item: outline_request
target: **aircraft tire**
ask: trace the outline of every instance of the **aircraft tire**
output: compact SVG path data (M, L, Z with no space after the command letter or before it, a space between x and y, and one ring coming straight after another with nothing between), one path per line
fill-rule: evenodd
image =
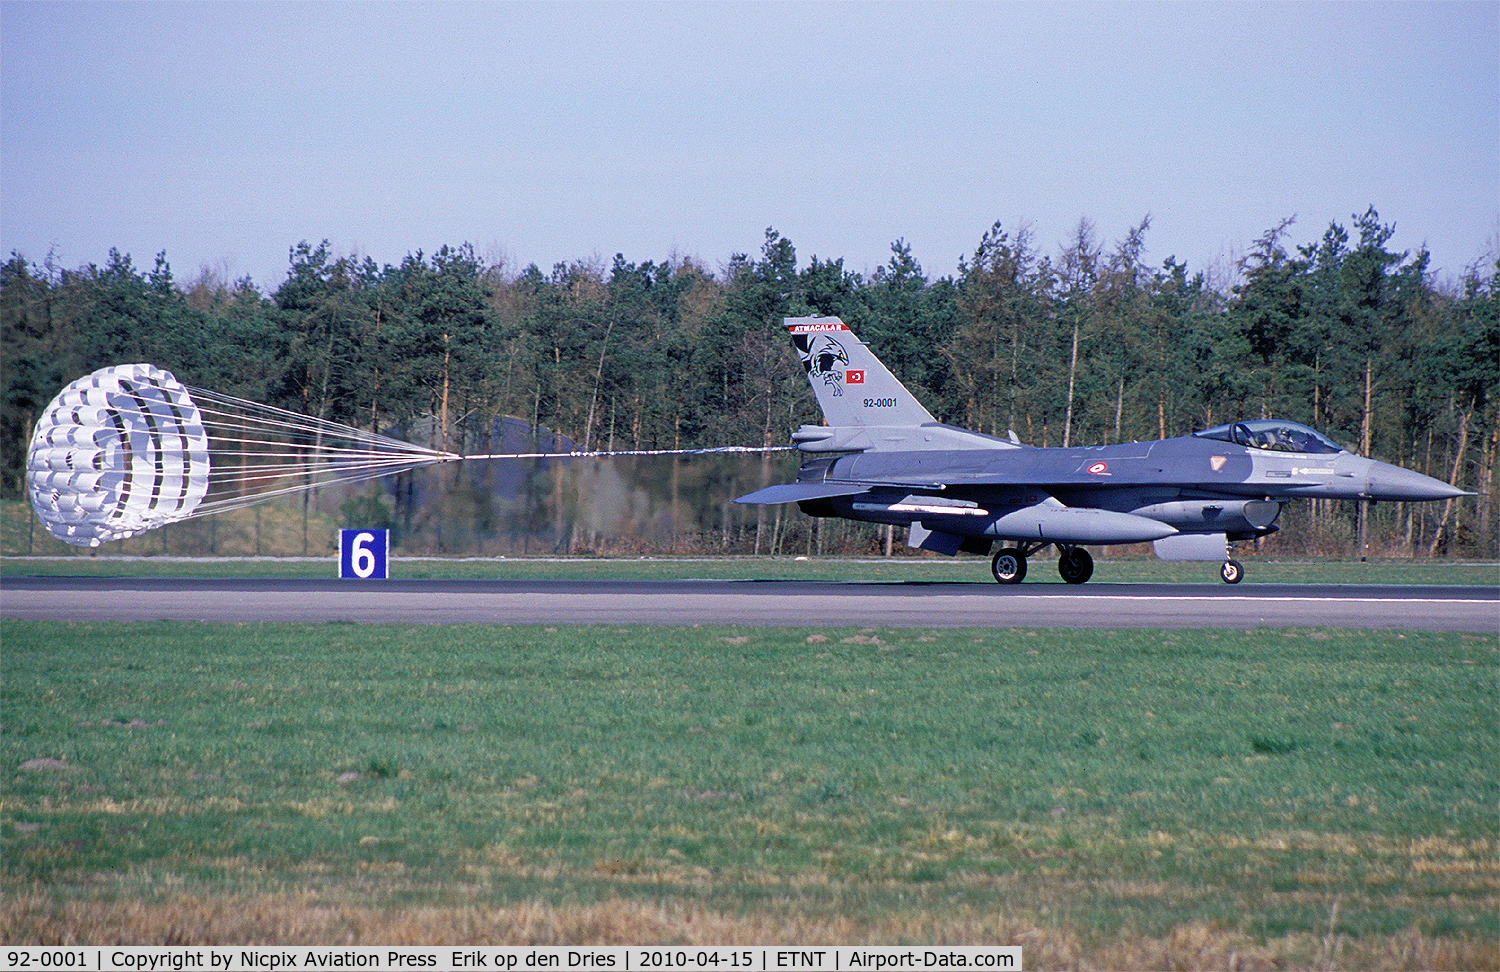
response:
M1082 584L1088 581L1092 575L1094 567L1092 556L1089 552L1079 547L1068 549L1063 549L1058 559L1058 567L1059 573L1063 580L1070 584Z
M1227 584L1238 584L1243 578L1243 567L1238 561L1231 559L1222 564L1220 573L1222 580Z
M1027 567L1025 554L1019 548L1008 547L999 550L992 560L992 572L996 581L1002 584L1018 584L1025 578Z

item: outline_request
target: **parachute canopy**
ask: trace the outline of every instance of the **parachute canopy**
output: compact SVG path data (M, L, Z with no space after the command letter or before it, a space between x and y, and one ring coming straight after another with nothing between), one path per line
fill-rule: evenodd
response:
M201 414L184 387L170 373L145 363L104 369L68 385L48 407L33 436L28 456L27 479L32 506L50 533L68 543L94 547L106 541L127 538L154 526L190 516L202 501L209 484L208 440Z

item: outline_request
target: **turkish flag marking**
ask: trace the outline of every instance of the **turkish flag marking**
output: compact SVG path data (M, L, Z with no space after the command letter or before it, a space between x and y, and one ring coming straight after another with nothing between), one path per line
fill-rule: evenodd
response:
M863 384L865 380L865 372L862 370L848 370L846 373L846 382L849 384Z

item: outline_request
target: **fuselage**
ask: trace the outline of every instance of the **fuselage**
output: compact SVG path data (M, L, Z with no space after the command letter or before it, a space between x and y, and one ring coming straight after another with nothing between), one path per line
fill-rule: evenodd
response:
M798 474L799 484L846 485L855 492L803 500L807 513L898 525L916 523L964 536L1099 544L1144 542L1182 533L1221 533L1236 541L1271 533L1283 500L1305 497L1369 500L1438 500L1464 494L1435 479L1339 449L1318 436L1316 452L1248 446L1201 433L1169 439L1080 448L1035 448L996 442L992 448L874 450L808 461ZM1277 427L1301 431L1303 427L1280 422ZM1101 517L1083 511L1119 515Z

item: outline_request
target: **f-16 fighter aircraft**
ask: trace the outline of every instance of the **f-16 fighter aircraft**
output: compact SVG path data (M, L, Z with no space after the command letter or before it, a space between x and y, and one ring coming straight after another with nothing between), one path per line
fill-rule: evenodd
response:
M1425 475L1352 454L1309 427L1277 420L1238 422L1175 438L1088 448L1039 448L939 423L837 316L784 319L827 424L802 426L791 436L801 452L827 455L804 462L794 483L772 486L736 499L745 504L797 503L805 514L909 527L908 545L953 556L960 551L987 556L996 540L1004 544L992 559L993 576L1002 584L1018 584L1026 575L1028 557L1053 544L1059 549L1058 569L1065 582L1081 585L1092 576L1094 560L1084 546L1151 542L1162 560L1222 561L1221 578L1232 585L1243 579L1243 565L1229 557L1230 544L1271 534L1285 500L1308 497L1366 500L1435 501L1469 494Z

